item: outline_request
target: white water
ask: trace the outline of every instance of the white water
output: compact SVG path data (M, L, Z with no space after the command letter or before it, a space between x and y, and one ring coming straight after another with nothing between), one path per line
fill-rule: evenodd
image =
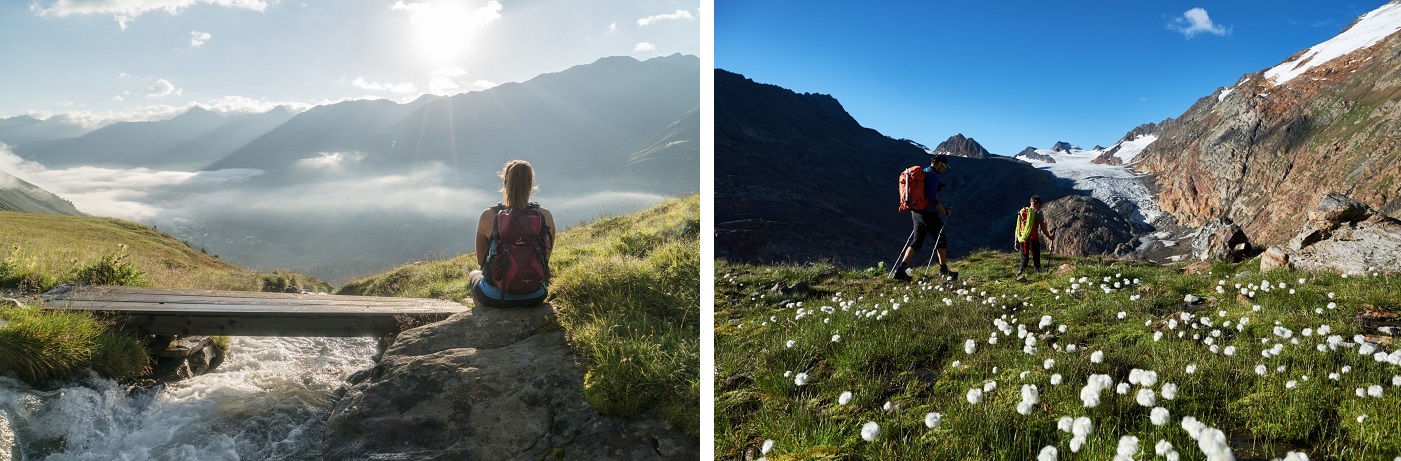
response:
M0 377L0 412L11 421L25 461L104 461L189 460L212 461L255 460L319 460L323 424L336 392L349 374L371 366L375 340L368 338L272 338L236 337L224 362L214 372L167 386L164 390L127 396L125 389L111 380L96 379L50 392L36 391L12 379Z

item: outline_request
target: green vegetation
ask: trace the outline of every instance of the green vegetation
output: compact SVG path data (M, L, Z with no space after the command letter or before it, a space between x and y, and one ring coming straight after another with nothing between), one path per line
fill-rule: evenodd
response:
M927 273L921 283L896 283L877 270L846 270L827 265L763 266L716 262L716 447L718 460L756 458L765 439L776 442L767 459L1035 459L1045 446L1056 447L1061 459L1111 459L1125 435L1139 438L1137 459L1156 459L1154 445L1164 439L1185 459L1203 459L1198 443L1182 424L1187 416L1222 432L1238 459L1270 459L1300 450L1313 459L1389 459L1401 450L1401 367L1376 360L1378 350L1398 356L1396 343L1373 350L1354 341L1354 335L1375 333L1359 319L1364 311L1387 317L1401 311L1401 278L1391 275L1356 277L1276 271L1258 274L1258 259L1236 265L1215 263L1207 274L1184 274L1180 268L1114 261L1054 258L1051 268L1070 263L1068 274L1034 273L1026 283L1013 280L1017 255L982 252L954 263L965 279L952 289L935 286ZM1077 454L1071 451L1073 434L1057 429L1061 417L1086 417L1094 427ZM1082 399L1082 390L1096 373L1113 379L1092 408ZM1129 384L1135 369L1156 372L1153 385ZM1022 408L1024 384L1037 386L1036 401ZM861 428L870 421L880 428L873 442L864 441ZM1164 426L1151 421L1154 406L1168 411ZM1151 406L1137 403L1139 391L1152 392ZM925 424L930 412L942 417L934 429ZM1187 294L1203 299L1198 305L1185 304ZM1176 395L1169 399L1165 383L1176 385ZM1034 349L1026 349L1026 335L1035 338Z
M585 397L604 414L632 415L656 408L670 421L694 434L699 434L699 329L700 303L699 196L694 196L665 203L632 215L607 218L560 232L550 265L554 273L549 301L559 310L558 320L585 367ZM452 259L409 265L349 284L339 294L446 298L471 304L464 272L477 268L474 254L465 254Z
M115 219L24 213L0 212L0 288L9 296L27 299L28 307L0 307L0 374L11 372L30 384L79 376L91 368L103 376L118 379L138 377L149 371L149 361L141 339L111 328L111 322L88 313L41 310L37 295L62 283L75 282L91 284L248 291L271 289L280 291L290 284L312 291L330 291L330 285L307 276L282 272L264 274L248 271L190 248L187 244L147 226Z

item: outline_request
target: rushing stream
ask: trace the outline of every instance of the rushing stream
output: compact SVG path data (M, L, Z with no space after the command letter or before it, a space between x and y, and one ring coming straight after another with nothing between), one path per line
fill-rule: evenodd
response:
M277 338L235 337L225 360L214 372L167 386L162 390L127 394L126 388L110 380L94 379L54 391L37 391L14 380L0 376L0 413L11 422L23 461L197 460L204 461L249 460L319 460L323 424L336 392L351 373L371 366L376 343L371 338Z

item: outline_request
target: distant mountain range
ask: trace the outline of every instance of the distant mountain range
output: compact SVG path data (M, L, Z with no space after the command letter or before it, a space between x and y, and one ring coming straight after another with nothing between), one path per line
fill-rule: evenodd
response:
M199 107L164 121L116 123L73 138L34 139L62 134L62 130L19 130L42 122L19 118L0 120L0 142L11 144L15 154L53 169L75 166L138 167L189 171L246 168L268 171L263 181L297 181L305 178L292 170L299 161L336 153L349 154L367 164L390 169L435 161L463 171L467 179L476 179L481 168L493 170L513 158L524 158L536 163L542 180L582 187L585 183L645 187L648 192L678 195L699 190L699 58L680 54L641 61L628 57L611 57L518 83L510 83L488 90L445 97L425 96L405 104L384 100L356 100L321 106L294 115L282 107L260 114L223 116Z
M222 115L198 107L166 121L116 123L69 138L62 120L0 119L0 138L16 155L54 170L84 166L165 171L234 171L196 175L214 182L160 190L146 196L162 214L151 223L247 267L291 268L340 283L351 277L435 255L462 253L473 246L471 229L481 209L499 200L497 171L510 159L528 159L536 168L536 184L551 195L549 206L562 226L614 212L631 212L662 197L687 195L700 190L700 58L679 54L640 61L630 57L613 57L481 91L443 97L427 95L406 103L383 100L358 100L318 106L297 114L281 107L262 114ZM28 212L77 212L61 199L14 198L7 191L0 203L23 203ZM383 190L397 193L369 208L358 202ZM433 178L422 191L424 206L410 182L427 174ZM439 205L450 193L468 199L461 209ZM195 202L206 193L225 200L215 210ZM382 178L392 178L393 186L378 185ZM245 178L230 182L216 181L229 176Z

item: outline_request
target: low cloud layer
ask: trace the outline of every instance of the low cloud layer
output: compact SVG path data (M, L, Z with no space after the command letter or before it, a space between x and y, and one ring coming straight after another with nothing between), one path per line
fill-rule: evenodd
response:
M361 163L363 155L353 152L331 152L303 160L279 178L257 169L229 169L214 171L164 171L145 168L122 169L87 167L48 169L39 163L23 160L0 143L0 169L69 200L82 212L149 224L249 268L288 268L309 272L319 266L325 273L311 275L333 278L343 275L335 272L341 261L353 261L373 267L389 267L432 254L449 257L470 251L473 222L482 209L502 201L495 175L467 179L442 164L427 164L400 171L384 172ZM620 191L591 191L547 184L533 198L552 210L559 225L565 228L598 217L634 212L666 199L660 195Z

